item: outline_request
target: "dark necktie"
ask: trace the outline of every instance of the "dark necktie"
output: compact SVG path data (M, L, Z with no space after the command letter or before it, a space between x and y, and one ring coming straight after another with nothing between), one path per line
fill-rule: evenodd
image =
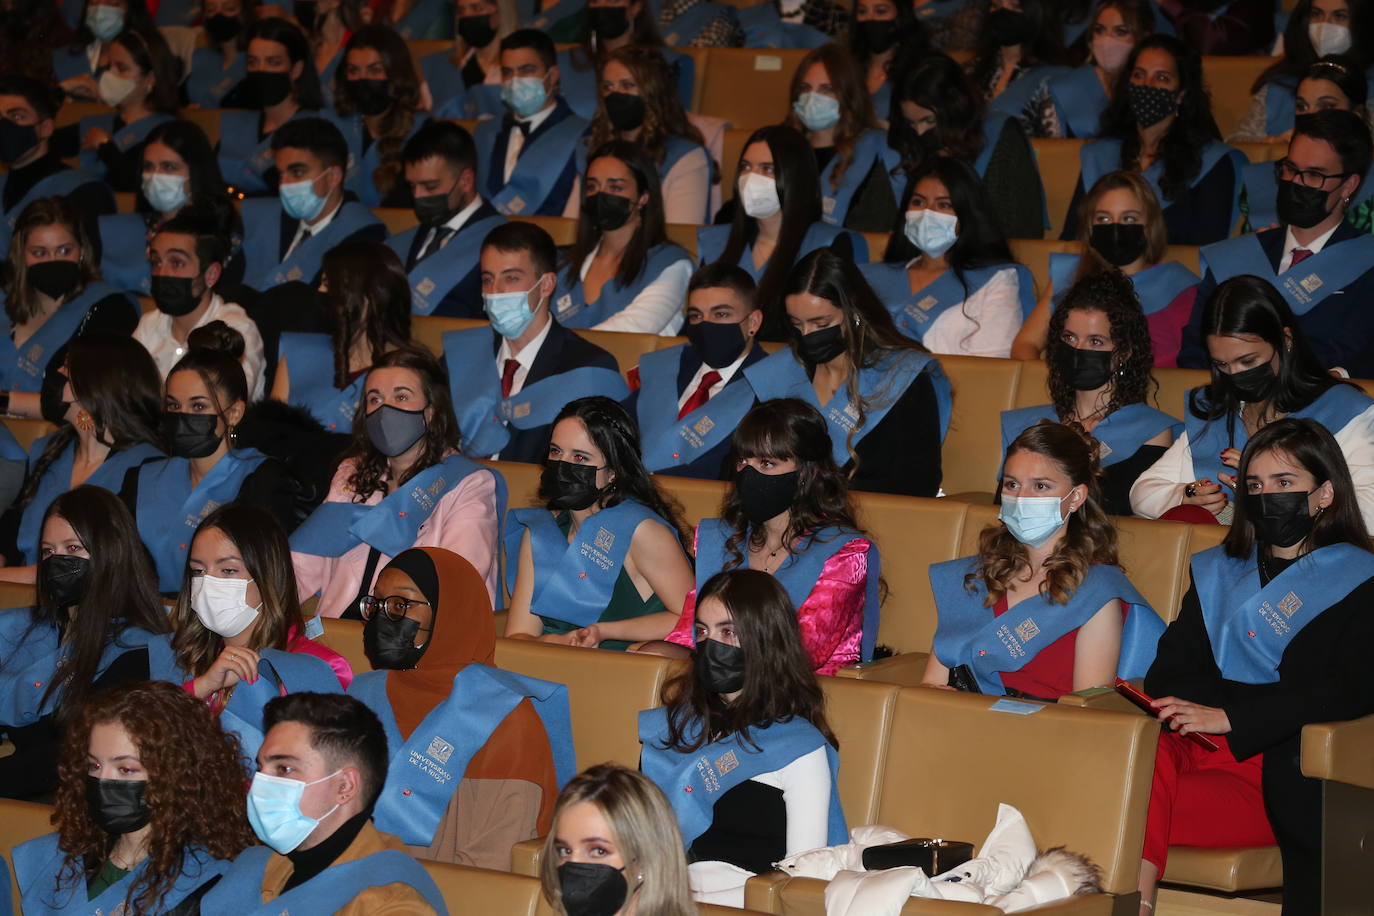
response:
M719 372L711 370L704 375L695 391L688 398L680 409L678 416L679 421L706 403L710 395L710 389L722 379Z
M421 253L417 262L423 260L441 249L444 243L449 237L453 233L452 229L446 226L441 226L431 230L431 236Z
M501 383L502 398L507 398L510 396L513 386L515 375L520 365L517 359L509 358L504 361Z
M1303 248L1294 248L1291 253L1290 269L1297 267L1303 261L1312 256L1313 251Z

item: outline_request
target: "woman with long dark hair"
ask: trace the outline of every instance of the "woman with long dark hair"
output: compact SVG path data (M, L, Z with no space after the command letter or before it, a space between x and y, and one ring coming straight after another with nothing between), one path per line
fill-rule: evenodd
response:
M1222 143L1202 74L1201 57L1173 36L1155 35L1137 43L1120 74L1110 105L1103 116L1100 138L1083 146L1080 152L1080 176L1060 238L1072 241L1079 232L1080 200L1104 173L1120 170L1138 171L1150 183L1163 206L1170 245L1206 245L1228 237L1238 218L1239 171L1247 161L1242 153Z
M62 746L53 821L57 832L21 844L12 853L23 909L28 913L91 912L183 913L222 875L234 857L256 842L246 818L241 749L237 740L221 731L202 705L169 683L129 683L93 696L74 716Z
M352 428L352 444L340 462L324 503L292 534L291 543L301 597L320 593L320 613L329 617L359 617L356 599L368 593L386 560L413 546L444 547L465 558L481 573L493 603L498 589L498 529L506 507L506 486L500 474L459 455L459 433L442 365L427 351L405 347L379 356L367 371Z
M689 865L698 900L742 907L744 884L751 875L770 870L773 863L802 851L844 842L848 834L837 791L838 745L825 716L825 699L800 636L795 611L781 582L761 570L735 569L717 574L702 585L695 610L693 663L663 686L662 707L640 713L641 770L668 795L693 864Z
M389 351L410 346L411 289L398 256L384 244L367 241L351 241L340 244L325 254L322 264L322 285L333 319L331 334L286 332L281 335L280 354L270 398L305 408L329 431L350 430L361 396L363 379L369 367Z
M572 645L624 650L633 642L662 639L676 623L692 583L679 508L663 495L642 464L637 424L619 403L598 395L571 401L556 416L538 494L545 507L512 510L507 519L504 536L511 601L505 636Z
M201 27L207 44L196 48L191 57L190 71L183 84L184 97L190 105L204 109L218 108L223 98L246 76L246 53L248 28L256 19L257 0L208 0L204 3Z
M1128 277L1116 270L1108 270L1082 279L1067 289L1050 319L1046 357L1051 403L1005 411L1001 420L1003 451L1028 427L1044 418L1076 426L1097 441L1102 511L1110 515L1132 515L1129 492L1137 477L1152 466L1165 452L1183 426L1172 417L1148 405L1152 360L1149 330L1138 299Z
M1241 493L1226 541L1191 558L1191 583L1178 616L1163 635L1145 683L1162 724L1146 828L1141 873L1142 915L1153 901L1170 846L1279 846L1282 861L1284 914L1321 913L1322 784L1300 772L1301 734L1306 724L1354 719L1374 712L1374 692L1367 676L1367 647L1374 636L1374 618L1367 612L1374 597L1374 554L1342 448L1325 426L1313 420L1289 417L1269 424L1248 441L1238 468ZM1184 738L1206 734L1219 749L1209 753Z
M689 252L667 239L658 173L639 145L626 140L612 140L591 152L583 177L583 189L576 241L564 259L551 307L561 326L672 335L681 327L686 289L693 267Z
M1086 61L1071 71L1046 80L1037 96L1031 101L1028 113L1033 136L1056 138L1095 138L1099 134L1101 118L1110 103L1121 73L1135 44L1155 32L1155 17L1152 0L1097 0L1092 11Z
M922 681L923 685L1055 701L1065 693L1112 684L1115 677L1139 677L1148 667L1164 625L1119 567L1116 530L1101 507L1097 446L1079 430L1046 419L1022 431L1009 446L1002 471L1000 519L982 530L976 555L932 565L930 575L939 619L933 647Z
M948 426L951 403L949 383L936 359L920 344L903 335L855 266L829 249L820 249L803 259L792 272L785 287L787 316L792 328L789 347L745 368L744 373L761 400L793 396L815 407L827 419L834 462L847 473L852 489L935 497L941 480L940 445Z
M222 112L218 161L224 180L235 189L250 196L275 193L278 178L271 149L272 134L283 124L297 117L317 117L324 106L319 78L314 68L309 42L298 26L284 19L274 17L257 21L248 27L244 78L222 101L223 107L242 109Z
M598 113L604 65L609 55L632 48L663 58L669 69L664 82L668 93L675 95L683 108L691 107L696 65L691 56L678 52L665 43L659 28L658 6L643 0L590 0L586 4L585 25L577 45L558 49L556 61L560 74L559 92L577 115L592 120ZM673 44L686 47L686 42L679 40Z
M996 210L976 172L963 162L942 156L926 161L911 174L902 198L903 214L892 228L883 261L864 265L859 269L903 333L933 352L1006 357L1017 329L1034 304L1034 281L1026 267L1016 263L996 218Z
M794 264L808 253L822 247L830 247L842 256L861 263L867 261L867 247L862 237L823 222L820 182L814 154L802 134L785 124L757 129L745 142L738 165L731 224L698 228L698 260L704 264L718 261L741 266L759 283L756 302L765 313L765 334L775 336L783 329L782 308L783 288Z
M1284 299L1266 280L1244 274L1220 284L1204 308L1201 332L1211 360L1211 383L1189 392L1185 404L1185 430L1156 464L1140 476L1130 493L1134 513L1151 518L1165 516L1189 521L1230 523L1235 482L1234 473L1247 439L1271 421L1290 415L1317 420L1337 438L1354 478L1358 500L1367 523L1374 518L1374 400L1357 388L1326 373Z
M56 785L60 732L78 713L86 699L98 691L122 683L158 677L170 653L164 635L169 629L152 572L130 514L116 496L101 487L86 485L61 494L42 513L35 607L11 611L2 617L7 653L0 671L0 720L16 750L0 760L0 794L18 799L50 795Z
M892 97L891 70L896 66L899 54L909 59L929 53L931 46L930 36L924 24L917 19L913 4L887 0L854 0L850 10L849 50L871 102L880 127L886 128Z
M75 30L71 43L52 52L52 73L65 94L80 101L101 101L98 83L100 61L108 59L108 47L125 29L147 34L156 30L144 0L85 0L80 6L79 18L70 23ZM74 5L69 1L64 7Z
M1061 40L1062 34L1050 0L990 0L987 13L980 27L974 59L968 69L973 83L982 93L991 110L1023 120L1033 108L1034 100L1047 80L1068 71L1062 66L1064 55Z

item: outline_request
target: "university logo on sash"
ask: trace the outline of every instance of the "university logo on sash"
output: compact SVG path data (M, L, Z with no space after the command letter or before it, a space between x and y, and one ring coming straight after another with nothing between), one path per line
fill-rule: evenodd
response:
M593 539L593 543L596 548L603 551L610 551L613 547L615 540L615 535L604 528L599 528L597 533Z
M440 736L436 736L431 742L427 751L428 756L429 756L441 764L447 764L454 751L453 744Z
M1018 637L1024 642L1028 642L1040 633L1040 629L1033 619L1028 617L1020 624L1016 626L1015 631Z
M700 436L704 436L710 432L716 425L709 417L703 417L693 425L693 430Z

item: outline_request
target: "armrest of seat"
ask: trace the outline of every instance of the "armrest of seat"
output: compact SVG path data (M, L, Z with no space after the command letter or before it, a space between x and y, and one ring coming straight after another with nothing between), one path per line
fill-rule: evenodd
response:
M513 845L511 851L511 868L512 872L537 878L540 876L542 853L545 840L542 836L522 841Z
M788 873L780 870L774 870L749 877L745 886L744 909L767 913L782 913L781 890L792 878Z
M904 652L897 655L843 667L837 670L836 676L907 686L919 686L925 669L929 653L923 652Z
M1374 714L1350 721L1310 724L1303 728L1301 739L1301 769L1305 776L1343 783L1374 790Z
M1138 708L1112 688L1096 687L1061 695L1057 704L1094 709L1136 713L1140 712Z

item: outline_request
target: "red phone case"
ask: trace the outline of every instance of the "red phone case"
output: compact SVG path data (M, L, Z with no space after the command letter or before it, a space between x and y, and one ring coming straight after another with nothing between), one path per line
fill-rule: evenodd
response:
M1153 717L1157 717L1159 712L1152 707L1153 699L1142 691L1123 679L1118 678L1114 681L1116 691ZM1192 741L1211 753L1219 750L1218 745L1203 734L1192 732L1182 736Z

